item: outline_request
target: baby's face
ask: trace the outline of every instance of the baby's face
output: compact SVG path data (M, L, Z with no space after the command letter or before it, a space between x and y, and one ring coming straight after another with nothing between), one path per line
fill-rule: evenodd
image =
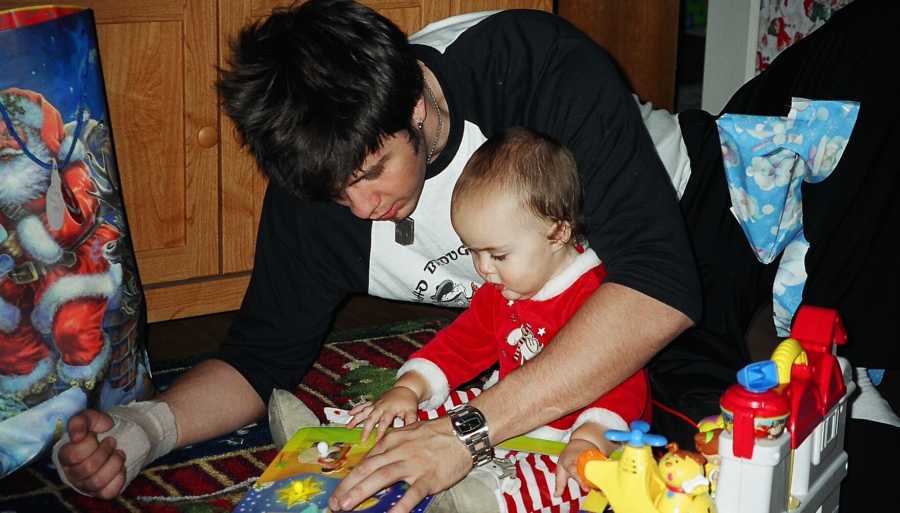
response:
M454 200L451 212L451 219L455 230L469 250L477 273L487 282L497 286L504 297L511 300L528 299L537 293L549 279L559 272L568 261L564 257L567 245L552 241L549 237L554 232L554 224L538 217L525 207L514 194L501 191L485 191Z

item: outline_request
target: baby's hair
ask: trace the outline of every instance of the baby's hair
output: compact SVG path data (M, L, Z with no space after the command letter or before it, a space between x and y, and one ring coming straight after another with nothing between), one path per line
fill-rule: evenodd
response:
M453 190L452 203L454 207L460 199L471 195L502 191L515 192L519 197L523 206L537 216L553 223L568 223L571 228L571 236L568 242L576 244L583 240L584 233L582 215L582 192L574 156L565 146L551 137L526 128L515 127L493 136L474 153L465 167Z

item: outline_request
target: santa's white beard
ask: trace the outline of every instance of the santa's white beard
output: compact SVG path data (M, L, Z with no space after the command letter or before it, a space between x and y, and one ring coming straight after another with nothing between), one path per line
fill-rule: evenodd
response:
M0 159L0 206L19 206L44 195L49 185L50 171L38 165L23 153L10 160ZM49 151L46 145L40 141L39 134L30 134L28 149L42 162L50 162Z

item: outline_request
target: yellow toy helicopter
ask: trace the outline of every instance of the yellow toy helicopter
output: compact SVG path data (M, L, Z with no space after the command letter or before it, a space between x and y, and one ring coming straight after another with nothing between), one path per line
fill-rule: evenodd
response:
M588 451L582 454L578 462L579 474L603 493L615 513L717 513L716 507L708 492L708 482L703 476L703 464L687 456L675 446L657 463L650 447L664 447L667 442L664 436L649 433L649 424L643 421L633 421L630 431L609 430L605 435L611 441L626 442L619 458L609 459L601 451Z

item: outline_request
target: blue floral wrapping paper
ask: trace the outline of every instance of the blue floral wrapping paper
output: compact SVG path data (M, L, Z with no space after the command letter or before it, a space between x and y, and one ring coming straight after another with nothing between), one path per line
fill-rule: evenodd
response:
M834 171L848 143L859 112L859 103L843 101L820 101L794 98L787 117L725 114L717 120L726 177L732 202L731 210L744 232L759 261L765 264L771 263L783 253L773 287L774 323L779 336L788 336L792 317L800 304L806 279L805 258L810 243L804 238L801 189L802 182L820 183Z

